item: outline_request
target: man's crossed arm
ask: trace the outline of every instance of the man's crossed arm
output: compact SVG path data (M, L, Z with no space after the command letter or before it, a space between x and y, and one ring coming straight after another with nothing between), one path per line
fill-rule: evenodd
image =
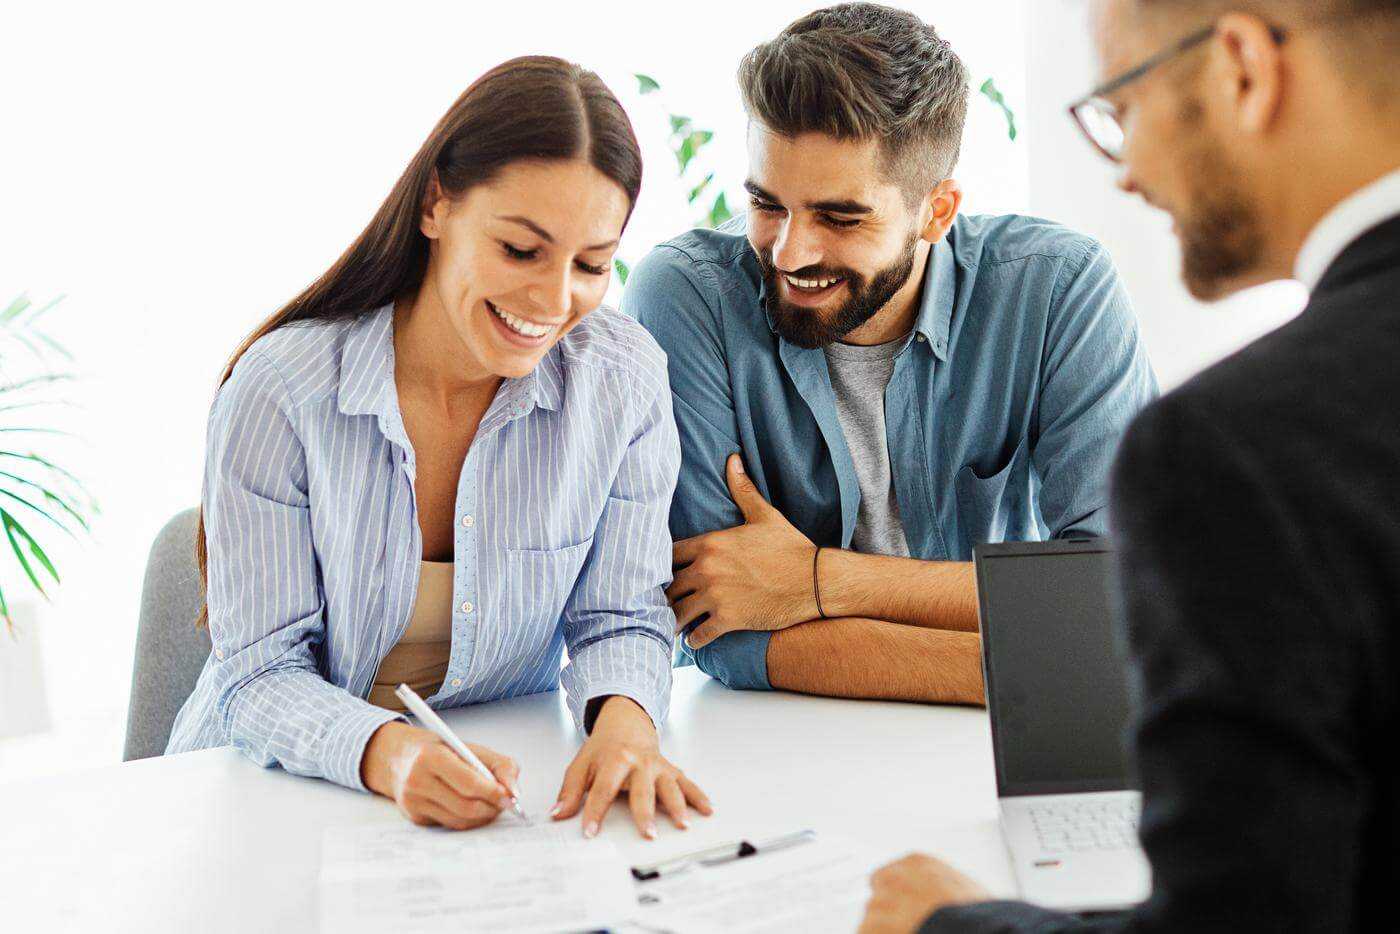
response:
M685 641L693 652L730 633L743 630L772 632L765 663L771 687L829 696L975 704L984 703L973 566L965 562L934 562L817 547L759 494L735 453L725 467L730 494L744 517L744 524L678 541L674 547L675 576L667 595L677 616L677 633L693 626Z

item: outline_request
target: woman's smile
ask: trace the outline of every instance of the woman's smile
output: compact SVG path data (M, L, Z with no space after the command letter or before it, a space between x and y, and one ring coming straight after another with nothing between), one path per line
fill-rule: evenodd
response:
M559 328L561 324L548 324L535 322L512 313L497 306L489 300L485 300L485 304L498 331L511 343L518 346L530 348L537 348L547 343L550 338Z

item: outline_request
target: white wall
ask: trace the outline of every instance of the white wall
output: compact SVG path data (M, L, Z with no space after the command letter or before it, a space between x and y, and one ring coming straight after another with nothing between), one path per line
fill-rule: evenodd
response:
M1115 167L1093 150L1068 117L1066 106L1098 83L1084 0L1033 0L1027 25L1028 100L1026 106L1030 163L1030 208L1034 213L1055 219L1100 239L1107 245L1133 298L1146 344L1164 390L1298 314L1307 298L1300 284L1287 282L1254 289L1209 307L1192 299L1179 281L1180 253L1169 218L1114 188Z
M691 221L665 144L665 103L718 133L708 159L738 204L742 204L743 124L732 74L740 54L817 4L813 2L577 3L282 3L34 3L0 13L0 136L0 301L27 289L37 300L68 294L53 316L53 330L74 352L82 379L70 395L84 408L64 418L87 439L64 462L87 479L103 508L90 542L54 548L64 581L53 603L38 606L55 730L44 737L0 740L0 781L115 761L119 756L143 567L152 536L171 515L197 501L206 411L223 361L244 333L322 271L360 230L438 117L474 76L503 59L530 51L560 54L595 68L624 99L643 142L648 178L622 254L632 260ZM993 74L1017 110L1025 111L1024 2L926 2L914 6L952 41L978 78ZM975 99L961 176L973 211L1023 210L1027 204L1026 145L1007 142L999 113ZM632 71L650 73L663 84L663 99L636 95ZM0 575L12 600L25 589L0 555Z

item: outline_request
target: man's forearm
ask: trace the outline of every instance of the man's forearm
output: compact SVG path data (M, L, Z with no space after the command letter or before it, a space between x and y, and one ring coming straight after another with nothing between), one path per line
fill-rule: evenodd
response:
M984 704L979 638L978 634L894 624L882 620L862 618L834 618L801 624L773 633L767 652L768 679L773 688L837 697L973 704Z
M931 628L973 633L978 631L976 587L974 565L970 562L943 562L858 553L849 550L823 549L818 560L817 574L823 611L830 617L860 617Z

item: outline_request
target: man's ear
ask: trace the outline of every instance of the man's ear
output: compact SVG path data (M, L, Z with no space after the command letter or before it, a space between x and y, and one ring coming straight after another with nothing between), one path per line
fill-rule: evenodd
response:
M1259 134L1271 128L1281 108L1285 78L1282 52L1267 23L1253 15L1233 13L1222 17L1218 23L1214 46L1218 54L1214 57L1212 78L1217 92L1234 113L1237 124L1248 134Z
M929 195L922 208L924 222L920 234L920 238L930 243L936 243L944 237L958 215L963 195L960 183L952 177L942 180Z
M436 169L431 172L420 210L420 230L428 239L438 239L442 234L442 227L449 204L443 193Z

